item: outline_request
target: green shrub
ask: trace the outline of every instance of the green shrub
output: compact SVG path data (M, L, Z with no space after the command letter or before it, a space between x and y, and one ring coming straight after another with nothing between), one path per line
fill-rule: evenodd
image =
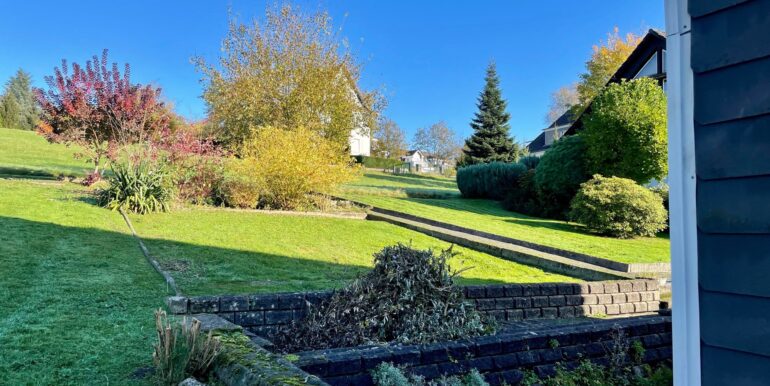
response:
M456 178L458 187L463 197L470 198L488 198L500 200L504 198L508 192L515 187L520 176L525 173L527 169L523 164L513 163L492 162L487 164L477 164L464 167L458 169Z
M530 155L528 156L522 157L519 161L519 163L523 165L529 170L531 170L536 169L540 161L540 157L538 156Z
M274 340L277 347L288 352L386 342L413 343L424 343L477 336L491 331L492 326L487 325L478 311L466 303L462 289L453 282L457 272L452 272L446 260L452 256L451 249L436 255L430 250L418 250L402 244L386 247L374 255L374 269L334 294L330 299L311 309L306 318L287 327L278 333Z
M259 202L261 189L258 179L253 178L251 167L242 159L232 158L225 164L223 177L218 188L218 195L222 203L230 207L252 209L256 207Z
M371 373L375 385L380 386L488 386L488 383L484 380L482 375L476 369L472 369L469 373L462 376L453 376L449 377L443 376L435 380L427 381L422 376L409 375L405 375L403 370L386 361L378 365Z
M392 168L396 166L404 164L401 160L386 158L365 156L361 155L354 156L357 163L362 164L364 167L378 169L387 169Z
M664 208L666 209L668 215L670 211L669 206L669 186L665 183L661 183L658 185L650 188L651 191L661 197L663 201ZM670 220L669 216L667 216L666 225L666 229L663 230L668 233Z
M570 215L572 220L585 224L591 230L599 233L621 238L630 238L636 236L653 236L659 231L665 228L667 215L660 196L637 184L633 180L615 177L603 177L596 174L592 179L583 184L572 202Z
M540 204L535 183L535 170L533 169L524 173L519 179L518 183L515 188L510 190L502 202L502 206L506 209L512 211L533 216L537 216L541 215Z
M167 211L172 200L173 186L171 178L162 164L143 159L136 161L126 161L116 162L111 165L112 173L108 178L109 186L99 192L99 201L101 205L114 210L122 207L135 213L144 214L152 212Z
M535 183L541 207L541 215L554 218L565 218L571 201L581 184L589 179L590 175L587 171L585 153L586 147L581 135L565 136L559 140L542 156L535 173Z
M590 172L610 176L629 178L643 184L653 179L662 179L668 172L667 156L666 103L666 95L655 79L643 78L609 85L593 100L591 110L584 119L584 129L581 134L586 142L586 151Z

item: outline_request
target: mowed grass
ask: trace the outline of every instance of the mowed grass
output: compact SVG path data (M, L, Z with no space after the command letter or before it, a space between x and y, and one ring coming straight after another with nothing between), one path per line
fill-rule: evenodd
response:
M450 244L422 234L382 222L347 219L264 214L240 211L187 209L173 212L131 217L135 228L150 250L172 274L185 294L257 293L330 289L340 287L369 269L373 263L372 255L386 246L400 242L410 244L417 248L431 248L437 251L449 248ZM454 270L470 269L462 272L459 282L465 284L551 282L573 282L577 279L519 264L486 254L455 246L453 251L459 254L449 261Z
M371 190L351 190L342 189L339 195L348 199L374 206L406 213L530 242L627 263L653 263L670 261L669 240L667 234L651 238L619 239L591 234L578 224L527 216L503 209L497 201L479 199L445 198L440 199L408 197L378 194L377 187L372 185ZM413 180L415 187L420 186L423 179L400 175L400 181L408 187L408 180ZM371 179L368 175L363 178Z
M438 175L397 174L368 170L358 179L349 183L342 187L341 191L352 193L359 193L385 196L406 197L459 197L460 193L453 178L449 178Z
M8 175L32 178L46 178L62 176L84 176L91 169L84 159L75 159L73 154L81 150L76 146L68 146L48 143L43 137L33 131L29 131L0 128L0 175Z
M144 259L120 216L90 203L84 188L72 183L11 180L0 180L0 359L0 384L16 385L39 384L43 385L132 384L147 382L133 378L132 374L136 369L151 366L152 344L154 337L153 311L162 305L167 294L163 280Z

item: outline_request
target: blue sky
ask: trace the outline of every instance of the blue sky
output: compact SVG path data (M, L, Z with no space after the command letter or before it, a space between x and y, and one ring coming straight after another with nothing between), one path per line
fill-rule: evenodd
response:
M407 131L409 138L416 129L444 119L462 138L469 135L476 99L483 86L484 69L491 59L497 63L504 95L510 106L512 133L518 141L529 141L542 130L551 92L561 86L574 82L581 71L593 45L616 25L623 32L643 32L650 27L663 28L663 0L633 0L439 1L295 1L307 10L327 9L350 42L353 50L364 65L361 87L365 89L382 88L389 102L386 114ZM139 0L123 2L98 1L13 1L3 5L4 18L0 26L0 81L4 82L19 67L29 70L38 86L63 58L82 63L105 48L110 49L110 60L131 63L133 81L158 84L180 114L193 119L205 117L205 105L200 98L202 87L190 57L198 55L215 61L226 30L228 6L242 18L259 17L264 14L266 1L231 0L148 1Z

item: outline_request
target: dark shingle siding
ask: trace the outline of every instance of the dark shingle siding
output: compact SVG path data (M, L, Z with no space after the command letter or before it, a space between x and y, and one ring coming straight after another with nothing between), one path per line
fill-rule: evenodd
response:
M694 108L695 120L698 124L707 124L723 122L770 113L770 61L770 58L747 62L702 73L694 73L695 104ZM770 25L767 32L770 33Z
M692 45L691 60L693 69L696 171L697 175L697 207L702 354L702 379L704 385L770 385L770 248L770 134L770 10L770 1L690 0Z
M702 385L711 385L750 386L768 386L767 378L763 378L770 370L770 358L719 348L704 346L701 353L702 361L706 365L702 366Z
M696 143L697 167L699 177L706 180L733 177L740 177L770 174L770 162L755 162L770 154L770 115L761 116L718 124L704 125L695 125L695 132L698 139Z
M758 297L712 292L701 293L701 332L702 340L712 346L753 353L770 357L770 345L766 344L770 331L770 299L763 297ZM765 375L770 377L770 368Z
M692 18L696 18L737 5L738 4L747 2L751 0L688 0L688 11Z
M697 219L699 230L710 233L749 234L770 234L770 175L761 177L715 180L699 180L697 188Z
M770 24L770 1L753 1L736 6L730 10L732 14L731 18L723 18L721 13L717 13L693 20L692 35L693 61L693 69L697 72L703 72L722 67L752 60L770 55L770 34L766 33Z
M770 271L770 235L764 234L712 234L700 232L698 236L700 283L701 288L706 291L727 292L752 296L770 297L770 286L767 285L768 275Z

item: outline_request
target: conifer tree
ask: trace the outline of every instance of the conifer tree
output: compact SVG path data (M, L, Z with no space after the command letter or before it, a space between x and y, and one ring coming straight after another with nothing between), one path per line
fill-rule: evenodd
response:
M506 102L502 97L499 85L499 80L494 63L490 63L487 69L485 80L486 84L484 89L480 95L477 106L478 111L471 123L474 133L465 142L465 147L458 166L464 166L473 164L495 162L515 162L518 158L519 151L518 146L509 135L509 122L510 116L506 111Z
M0 125L9 128L31 130L35 128L39 120L40 111L31 85L31 76L20 68L15 75L6 84L3 94L0 98Z

